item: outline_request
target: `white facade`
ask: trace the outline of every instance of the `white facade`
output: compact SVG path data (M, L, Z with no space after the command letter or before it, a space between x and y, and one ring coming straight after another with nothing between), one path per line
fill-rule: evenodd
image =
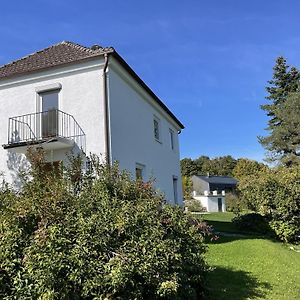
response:
M112 161L118 161L122 169L127 169L135 179L137 165L143 167L143 180L155 179L155 185L165 196L166 200L172 203L177 196L176 202L182 206L182 188L180 170L178 133L180 129L178 125L136 81L115 59L110 59L107 72L108 82L109 125L111 156ZM54 67L50 69L16 77L0 80L0 120L2 127L0 134L0 145L7 144L8 138L8 119L15 116L39 112L39 95L37 91L46 90L55 85L60 85L58 109L72 115L80 125L86 135L86 153L105 154L105 142L103 68L105 62L101 57L90 61L62 67ZM26 164L26 157L20 154L0 148L0 170L4 172L6 180L13 183L17 181L17 171L22 164ZM49 160L65 160L67 149L54 150L49 153ZM154 136L153 121L156 117L159 121L159 128L160 138L158 142Z
M198 196L194 196L193 198L198 201L200 201L202 206L205 207L207 212L226 212L225 197L224 195L200 195Z

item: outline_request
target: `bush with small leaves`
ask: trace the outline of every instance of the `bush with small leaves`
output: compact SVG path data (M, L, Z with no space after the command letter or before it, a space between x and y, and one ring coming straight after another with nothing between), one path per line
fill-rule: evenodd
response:
M238 188L242 199L246 204L248 208L268 217L271 222L270 225L280 239L286 242L299 242L300 230L300 166L288 167L281 167L273 169L266 169L258 173L254 176L246 176L239 181Z
M205 277L207 266L204 259L205 247L203 242L205 233L198 222L192 221L188 215L184 214L181 208L167 205L153 189L151 183L130 180L129 174L120 171L117 165L109 166L101 165L99 157L91 156L91 169L84 174L76 172L76 166L64 171L56 166L52 173L46 168L42 156L32 154L32 168L30 176L25 176L23 190L16 193L7 186L3 186L0 196L0 299L7 299L176 299L201 299L205 289Z
M240 230L242 231L254 233L267 234L271 233L271 230L269 226L268 220L263 216L257 213L250 213L246 214L237 216L232 219L233 224Z

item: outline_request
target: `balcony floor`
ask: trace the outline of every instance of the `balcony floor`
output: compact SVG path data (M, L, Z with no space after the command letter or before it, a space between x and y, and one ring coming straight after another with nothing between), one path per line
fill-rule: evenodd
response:
M46 151L58 150L63 149L69 149L73 147L75 143L72 139L68 138L58 137L54 137L52 138L48 138L44 139L27 141L23 142L14 142L9 144L5 144L4 143L3 148L11 152L20 153L26 154L28 147L41 147Z

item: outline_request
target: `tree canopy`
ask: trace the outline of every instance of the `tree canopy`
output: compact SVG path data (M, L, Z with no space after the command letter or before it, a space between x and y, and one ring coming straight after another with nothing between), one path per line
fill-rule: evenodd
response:
M194 160L190 158L185 158L181 160L181 168L183 176L202 175L207 175L208 172L210 175L229 176L233 176L233 169L235 168L237 161L236 159L229 155L225 156L213 158L209 158L208 156L201 156Z
M300 130L298 130L300 126L299 101L300 101L299 92L299 88L300 72L294 67L289 67L286 62L286 59L282 57L278 57L275 65L273 69L273 76L272 80L268 81L269 86L265 87L269 95L265 98L271 102L268 104L261 105L261 107L267 114L269 118L268 125L266 129L269 134L264 137L260 136L259 141L265 148L268 152L268 159L271 161L278 161L287 166L291 166L295 163L299 163Z

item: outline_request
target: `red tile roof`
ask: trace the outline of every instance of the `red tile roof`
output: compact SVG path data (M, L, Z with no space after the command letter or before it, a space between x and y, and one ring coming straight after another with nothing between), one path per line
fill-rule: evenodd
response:
M5 65L0 66L0 80L10 77L44 69L80 61L83 60L103 55L104 52L111 51L114 49L110 48L103 48L99 46L95 46L90 48L86 47L67 41L63 41L63 42L53 45L45 49L41 50L17 60Z

